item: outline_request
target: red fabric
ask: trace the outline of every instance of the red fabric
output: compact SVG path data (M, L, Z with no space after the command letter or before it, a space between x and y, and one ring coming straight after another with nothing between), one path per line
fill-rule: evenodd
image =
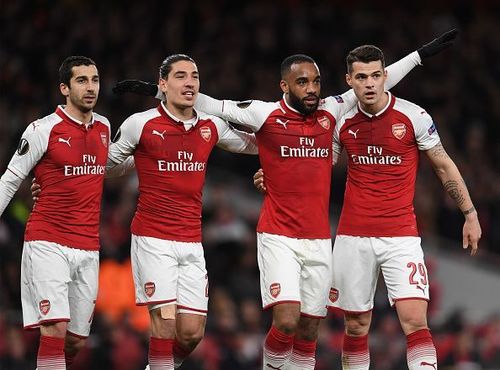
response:
M293 345L294 335L288 335L284 333L279 330L273 325L267 334L265 342L265 346L270 349L274 352L281 353L285 352L290 351Z
M40 370L46 369L55 370L66 369L65 362L64 348L65 342L64 338L60 338L47 336L41 336L40 341L37 360L37 368Z
M368 350L368 335L357 337L351 336L344 334L344 338L343 349L344 352L367 352Z
M415 332L408 335L407 338L407 347L409 348L417 346L423 344L429 344L429 343L433 345L432 336L429 330L430 329L422 329L420 330Z
M307 357L314 357L316 351L317 341L312 341L297 339L295 337L293 344L293 351L301 354L302 356Z

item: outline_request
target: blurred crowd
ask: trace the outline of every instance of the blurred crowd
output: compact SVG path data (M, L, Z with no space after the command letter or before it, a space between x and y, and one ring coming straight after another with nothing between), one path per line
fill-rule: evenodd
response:
M101 77L101 91L96 111L111 118L113 134L127 115L156 105L154 99L130 95L116 98L110 90L117 81L127 78L157 81L159 64L169 54L183 52L195 58L201 74L202 91L218 98L280 100L279 65L284 57L298 52L314 56L322 72L323 96L346 91L344 57L349 50L361 44L372 43L382 48L390 64L444 31L457 26L462 33L454 47L415 70L393 90L396 95L421 105L433 116L445 147L460 168L479 213L484 235L480 246L489 263L500 266L500 227L500 178L500 124L500 63L500 7L493 1L448 1L432 4L405 4L405 8L380 3L329 1L261 1L197 0L149 2L21 0L2 3L0 19L0 174L4 171L27 123L52 112L61 101L57 70L66 55L86 55L96 60ZM261 310L254 232L262 197L253 189L251 177L260 166L256 157L214 151L210 161L204 197L204 243L210 282L210 303L206 337L182 368L192 370L259 369L262 343L271 318ZM135 370L145 368L149 320L145 309L135 307L129 257L130 225L137 199L137 179L133 176L106 181L101 220L101 261L100 290L92 333L86 349L78 357L74 369L104 369ZM24 228L32 203L27 180L0 220L0 369L34 369L38 333L22 331L19 285L20 260ZM479 324L472 325L459 311L433 328L441 369L500 369L500 316L492 317ZM415 202L422 237L447 237L460 250L463 217L441 186L429 165L423 162L420 169ZM373 369L393 370L406 369L405 340L393 310L388 306L382 289L378 294L370 340ZM343 323L339 313L331 313L323 328L318 349L317 370L339 369ZM345 160L334 171L332 201L333 231L342 202L345 173ZM439 282L435 282L431 314L439 309Z

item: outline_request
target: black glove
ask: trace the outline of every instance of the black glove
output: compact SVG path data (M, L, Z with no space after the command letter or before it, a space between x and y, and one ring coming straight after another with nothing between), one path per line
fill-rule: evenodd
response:
M448 31L430 42L424 45L417 50L422 60L428 57L434 56L439 53L443 50L451 46L454 42L459 32L457 29L453 29Z
M117 83L112 89L113 93L119 96L127 92L145 96L156 96L158 92L158 85L151 83L139 80L124 80Z

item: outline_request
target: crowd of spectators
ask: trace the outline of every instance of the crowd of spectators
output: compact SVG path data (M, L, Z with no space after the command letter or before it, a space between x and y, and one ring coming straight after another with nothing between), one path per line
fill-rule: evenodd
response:
M247 2L224 0L209 1L197 0L151 2L22 0L1 2L0 25L0 174L4 171L25 126L35 119L50 113L62 102L56 69L67 55L86 55L96 60L101 77L101 91L96 111L110 118L113 132L129 114L155 106L156 100L135 96L115 97L110 90L119 79L132 78L156 81L160 62L170 53L185 52L198 61L203 91L219 98L277 100L281 97L279 86L279 64L286 55L301 52L315 57L322 72L323 96L346 91L344 57L350 49L369 42L383 48L389 64L451 27L459 27L461 34L455 46L413 72L394 89L395 94L425 107L434 118L444 145L461 170L478 209L483 230L482 249L489 263L500 266L500 227L500 191L500 103L500 64L496 63L500 54L500 10L493 0L446 2L386 8L386 3L357 2L356 10L351 3L289 0ZM231 154L216 150L210 160L204 199L204 244L211 287L209 313L206 337L182 369L196 370L259 369L261 358L261 347L270 316L261 310L254 232L262 197L252 188L251 177L260 166L256 157ZM133 176L106 181L101 220L101 259L100 290L92 333L85 350L78 357L74 369L97 369L135 370L145 368L149 322L145 308L135 308L130 264L130 224L137 197L137 179ZM24 226L32 204L27 180L0 220L0 369L34 369L38 335L21 329L19 274ZM500 307L498 315L471 326L459 311L433 328L441 369L500 369ZM416 207L422 237L446 237L460 250L463 218L427 164L422 163L417 184ZM372 369L397 370L406 368L405 343L394 311L387 306L383 290L378 293L371 338ZM318 348L317 370L339 369L343 324L340 314L332 313L324 324ZM341 208L345 175L345 161L335 168L332 198L332 229Z

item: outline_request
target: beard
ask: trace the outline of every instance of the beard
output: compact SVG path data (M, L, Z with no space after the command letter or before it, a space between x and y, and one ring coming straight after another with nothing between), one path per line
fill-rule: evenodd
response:
M72 104L79 110L83 113L87 113L93 110L97 102L97 98L91 103L85 103L84 99L79 99L75 96L70 95L70 99Z
M313 96L317 98L316 104L312 105L307 105L304 100L293 94L293 93L289 92L289 99L291 107L303 114L305 115L310 114L316 111L318 107L319 103L319 97L313 94L305 96L307 97L305 98Z

